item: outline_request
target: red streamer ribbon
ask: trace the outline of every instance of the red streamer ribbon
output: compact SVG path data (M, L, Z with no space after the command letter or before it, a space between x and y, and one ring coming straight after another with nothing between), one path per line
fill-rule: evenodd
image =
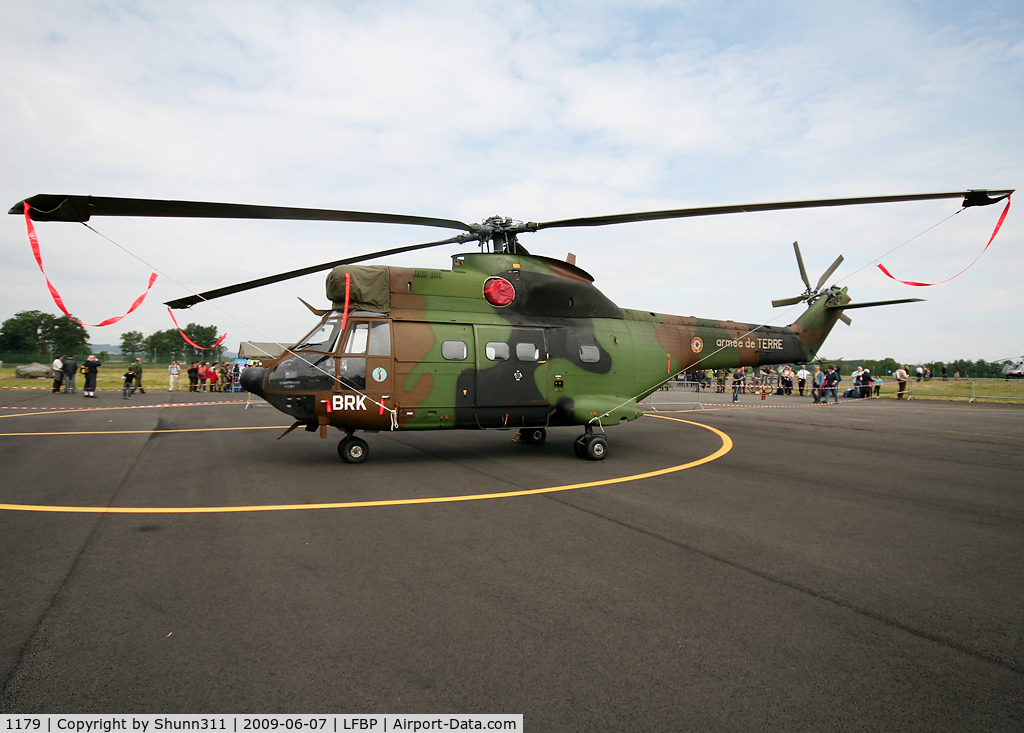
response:
M965 272L973 266L987 250L994 240L1006 217L1011 204L1011 196L1007 196L1007 203L994 229L990 238L981 253L962 271L951 277L936 283L925 283L910 281L905 281L895 278L880 262L877 266L885 275L905 285L922 287L946 283L957 277Z
M351 274L347 272L345 274L345 297L343 314L343 318L341 326L341 330L344 331L347 322L350 299Z
M145 292L136 299L131 306L123 315L107 319L97 324L87 324L73 317L66 307L62 298L47 276L43 265L39 243L29 212L31 208L27 202L23 202L28 235L33 254L43 275L53 300L66 317L84 326L92 328L107 326L118 322L138 308L149 293L157 277L157 273L151 273Z
M201 350L211 350L221 346L227 335L226 331L212 347L204 347L197 344L189 338L189 337L180 327L173 314L172 310L168 307L168 312L175 326L185 341L194 347Z

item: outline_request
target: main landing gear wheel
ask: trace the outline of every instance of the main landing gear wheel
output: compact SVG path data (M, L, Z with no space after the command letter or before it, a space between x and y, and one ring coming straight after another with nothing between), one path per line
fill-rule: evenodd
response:
M584 459L596 461L603 460L606 456L608 452L608 444L607 440L604 436L591 433L584 433L575 440L574 445L574 451L577 456Z
M520 434L523 441L532 445L540 445L544 443L546 439L546 429L542 428L530 428L521 430Z
M368 456L368 444L360 438L353 436L348 436L340 441L338 448L339 455L345 462L355 464L364 462Z
M589 460L597 461L602 460L606 457L608 450L608 443L606 437L599 435L595 435L587 444L585 451L585 457Z

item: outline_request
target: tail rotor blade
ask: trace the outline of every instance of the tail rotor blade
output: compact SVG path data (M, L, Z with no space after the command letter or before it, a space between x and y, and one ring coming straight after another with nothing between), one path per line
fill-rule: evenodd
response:
M852 325L852 320L844 313L840 313L839 315L839 319L847 325Z
M830 267L823 273L816 286L816 290L820 290L822 286L844 260L843 256L841 254Z
M797 241L794 241L793 245L801 277L808 290L810 289L810 285L799 246Z

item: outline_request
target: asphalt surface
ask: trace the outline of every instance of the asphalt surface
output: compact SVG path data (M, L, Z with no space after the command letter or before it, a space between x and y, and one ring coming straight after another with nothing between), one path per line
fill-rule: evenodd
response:
M522 713L530 731L809 730L1023 730L1024 706L1024 406L854 400L823 408L798 397L743 400L684 414L664 412L609 430L610 454L604 462L581 462L571 451L577 430L553 429L542 447L512 442L510 432L446 432L367 435L371 458L363 465L344 465L336 454L337 431L327 440L300 430L276 441L289 419L267 406L244 409L244 403L167 405L167 392L122 399L2 390L0 399L0 712L295 713ZM239 400L240 396L175 394L169 401ZM535 493L523 492L645 475L634 480Z

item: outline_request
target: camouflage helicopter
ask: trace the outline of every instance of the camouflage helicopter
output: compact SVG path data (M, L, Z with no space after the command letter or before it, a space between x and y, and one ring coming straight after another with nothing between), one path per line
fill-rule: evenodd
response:
M281 355L242 372L242 386L295 419L284 435L301 426L326 438L331 425L345 432L337 451L349 464L366 461L369 446L355 431L465 429L516 429L527 444L542 444L551 427L583 426L573 448L580 459L601 460L609 453L605 427L639 418L638 402L683 370L730 368L811 361L837 321L851 322L843 311L920 300L908 299L853 303L845 287L822 287L843 260L841 255L811 287L797 243L793 243L805 292L772 302L777 307L806 302L808 307L791 326L779 327L663 314L620 308L595 287L593 277L575 264L573 254L563 261L528 253L518 240L519 235L554 227L581 227L734 213L959 198L965 207L993 204L1012 194L1012 190L958 192L783 202L656 211L536 223L495 216L478 225L447 219L377 213L230 204L41 194L20 202L9 211L40 221L86 222L93 216L191 217L368 222L440 227L463 232L448 239L393 248L282 273L167 302L175 309L328 269L326 290L333 307L320 310L302 301L321 321ZM451 270L355 264L414 249L478 242L481 252L453 254Z

